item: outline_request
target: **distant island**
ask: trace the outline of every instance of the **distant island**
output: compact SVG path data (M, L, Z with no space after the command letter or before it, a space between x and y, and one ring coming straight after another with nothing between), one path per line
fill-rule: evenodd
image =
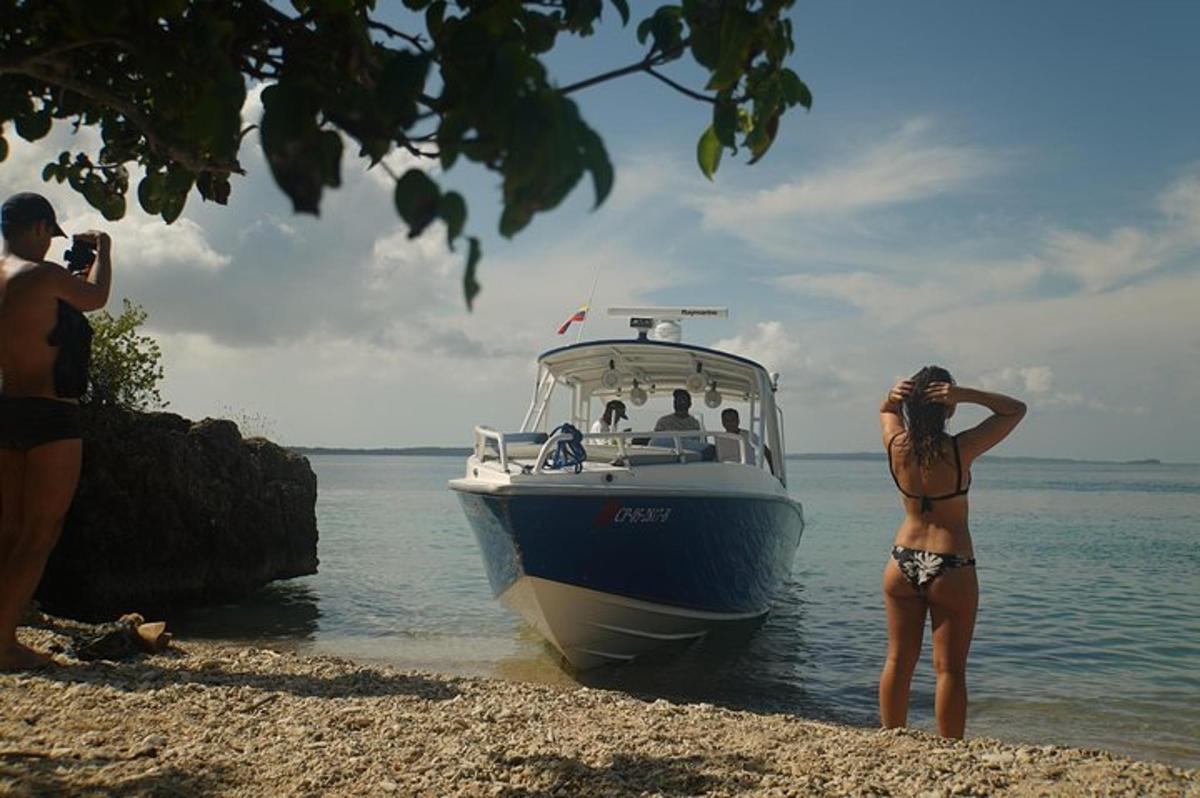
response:
M472 453L473 449L469 447L445 447L429 446L390 448L356 448L287 446L293 452L304 455L366 455L399 456L442 456L465 457Z
M466 457L474 450L469 447L452 447L430 446L366 448L292 446L287 448L294 452L304 455L425 456ZM1023 463L1060 464L1155 465L1162 465L1162 460L1152 458L1121 461L1017 456L1003 456L985 455L982 460L989 461ZM793 453L786 455L786 460L827 461L881 461L886 459L884 452L849 452L845 453Z

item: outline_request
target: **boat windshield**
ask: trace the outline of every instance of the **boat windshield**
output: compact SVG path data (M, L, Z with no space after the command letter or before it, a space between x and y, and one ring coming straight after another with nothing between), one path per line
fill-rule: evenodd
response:
M734 437L723 437L722 413L731 408L738 412L738 426L745 431L747 453L737 458L742 462L768 468L783 480L782 457L772 459L770 452L782 452L782 436L771 377L760 364L730 353L691 345L649 340L594 341L549 351L541 355L534 395L522 427L522 433L547 432L566 421L588 434L610 400L620 400L627 409L628 419L619 421L612 431L621 433L621 445L661 445L666 443L651 436L657 421L673 411L673 391L685 389L693 401L689 414L700 423L701 429L716 433L691 439L691 447L713 446L721 460L733 459L729 453L743 449ZM569 396L569 410L550 399L564 390Z

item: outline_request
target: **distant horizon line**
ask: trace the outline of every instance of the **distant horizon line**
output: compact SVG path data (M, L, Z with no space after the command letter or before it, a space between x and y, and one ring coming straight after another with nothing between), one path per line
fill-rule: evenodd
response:
M452 446L363 447L283 446L288 450L301 454L379 456L448 456L465 457L473 451L472 447ZM1138 458L1125 460L1058 457L984 455L981 459L998 461L1073 464L1138 465L1200 465L1196 463L1163 461L1158 458ZM864 460L887 460L884 452L857 451L853 452L795 452L785 455L786 460L839 460L843 461Z

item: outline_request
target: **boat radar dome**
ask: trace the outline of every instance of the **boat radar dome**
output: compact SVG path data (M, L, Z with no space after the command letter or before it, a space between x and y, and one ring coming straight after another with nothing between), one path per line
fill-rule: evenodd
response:
M610 317L625 317L630 319L630 326L638 331L638 339L646 339L649 332L654 340L677 343L682 341L682 328L680 322L684 319L704 318L715 319L728 319L728 309L723 307L612 307L607 310Z
M678 343L682 341L682 327L677 321L671 320L663 320L656 323L653 332L653 338L656 340Z

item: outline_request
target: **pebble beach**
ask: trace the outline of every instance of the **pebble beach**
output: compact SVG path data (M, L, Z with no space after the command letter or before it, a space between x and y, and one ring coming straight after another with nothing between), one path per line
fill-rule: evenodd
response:
M919 731L855 728L780 714L757 714L706 705L643 701L616 692L398 671L391 667L183 640L162 653L123 660L82 662L60 653L57 666L34 672L0 674L0 795L152 795L657 796L1108 796L1200 796L1200 772L1133 760L1104 751L1011 744L983 737L951 742ZM22 628L21 639L31 646L71 650L54 628Z

